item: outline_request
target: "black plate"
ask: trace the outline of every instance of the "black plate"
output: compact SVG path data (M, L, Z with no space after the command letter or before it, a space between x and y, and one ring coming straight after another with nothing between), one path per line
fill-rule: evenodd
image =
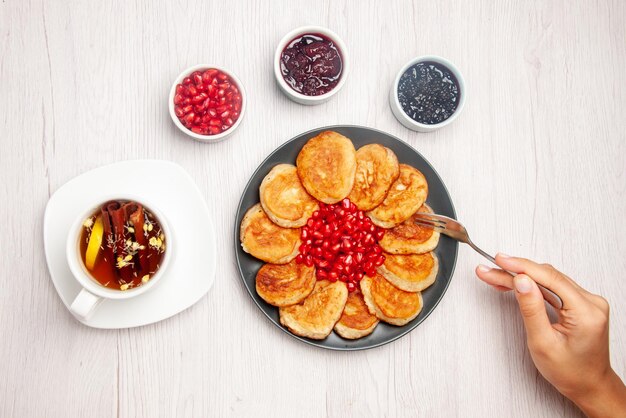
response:
M326 130L333 130L351 139L357 149L366 144L379 143L394 151L400 163L405 163L419 169L426 177L429 187L428 203L436 213L456 219L456 214L449 194L439 175L423 156L407 144L395 137L378 130L358 126L339 125L320 128L299 135L279 147L265 159L252 176L245 188L237 210L234 228L235 254L241 277L245 286L251 297L261 310L276 326L296 339L315 346L335 350L358 350L376 347L398 339L418 326L434 310L446 291L454 271L457 257L458 243L447 237L442 236L435 251L440 261L439 271L435 283L423 292L424 307L420 314L408 324L398 327L381 322L370 336L355 340L343 339L333 331L325 340L312 340L294 335L280 324L278 309L268 304L258 296L255 287L256 275L263 262L242 251L239 237L240 223L247 209L259 202L259 188L262 181L272 167L280 163L295 164L296 157L303 146L309 139Z

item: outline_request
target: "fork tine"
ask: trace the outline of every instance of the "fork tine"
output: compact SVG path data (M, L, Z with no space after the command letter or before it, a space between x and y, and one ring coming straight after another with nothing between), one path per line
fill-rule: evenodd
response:
M421 226L432 228L440 232L440 231L445 229L445 225L440 224L420 219L416 219L415 218L414 223Z
M448 218L441 215L434 214L423 212L416 212L415 215L416 216L420 218L425 219L432 221L444 222L449 219Z
M422 216L422 213L418 213L415 219L414 220L415 222L419 222L430 223L434 225L439 225L444 226L446 225L446 221L428 216L430 214L423 214L427 216Z

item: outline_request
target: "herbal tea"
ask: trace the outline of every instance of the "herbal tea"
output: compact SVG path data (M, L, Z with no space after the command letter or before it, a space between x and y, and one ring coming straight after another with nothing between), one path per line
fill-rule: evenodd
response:
M122 291L138 287L148 282L158 270L162 261L166 247L166 238L157 218L139 203L132 201L115 200L107 202L103 205L84 221L80 239L80 251L82 260L86 268L93 278L103 286L108 288Z

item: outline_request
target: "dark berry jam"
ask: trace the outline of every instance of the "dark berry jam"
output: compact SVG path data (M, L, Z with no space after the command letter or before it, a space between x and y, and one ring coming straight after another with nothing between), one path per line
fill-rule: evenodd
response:
M289 42L282 52L280 65L283 78L292 89L299 93L309 96L318 96L329 92L337 85L342 73L343 66L341 53L332 40L320 34L305 34Z
M408 68L400 78L398 85L398 97L400 105L405 113L416 122L424 124L438 124L452 116L460 101L460 92L458 80L448 68L438 63L426 61L418 63Z

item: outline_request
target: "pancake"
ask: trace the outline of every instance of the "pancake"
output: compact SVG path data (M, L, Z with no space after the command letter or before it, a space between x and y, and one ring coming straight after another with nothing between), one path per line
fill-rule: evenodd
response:
M415 318L422 311L423 303L421 293L406 292L395 287L381 275L377 273L374 277L365 276L361 281L360 286L370 313L375 314L379 319L392 325L401 326L406 324Z
M316 282L313 292L299 304L279 308L280 323L285 326L293 333L297 335L313 339L323 339L327 337L342 314L348 295L348 291L345 284L339 281L332 283L329 281L324 280Z
M438 272L439 264L437 257L433 252L422 254L396 255L387 254L383 265L379 266L377 270L383 276L393 285L402 290L409 292L417 292L425 289L434 283Z
M398 178L391 186L387 195L381 204L371 211L367 213L375 224L384 228L391 228L403 222L416 212L423 204L426 200L428 193L428 185L426 180L422 173L413 167L404 164L400 164L400 174Z
M308 267L304 264L297 264L294 260L288 263L280 265L274 264L265 264L259 270L256 276L256 290L260 297L270 304L276 306L286 306L295 304L300 302L311 293L316 283L315 270L313 267Z
M435 231L431 228L419 225L414 222L417 213L434 213L428 205L424 204L414 215L400 224L386 231L383 239L378 242L385 252L392 254L419 254L426 253L435 249L439 241L440 233Z
M365 336L371 334L379 322L375 315L370 314L361 292L358 289L349 293L342 315L339 320L335 325L334 330L342 337L348 339L357 339Z
M295 166L290 164L278 164L265 177L260 187L260 202L267 216L275 223L280 226L287 228L295 228L303 226L314 211L318 209L319 205L317 201L309 195L302 185L297 174L297 170Z
M255 257L269 263L278 264L284 264L289 262L297 256L300 243L300 229L293 229L283 228L277 225L270 220L263 210L260 204L256 204L247 211L242 221L240 229L240 239L243 250Z
M311 196L324 203L331 204L338 202L349 194L353 186L356 168L356 151L350 139L333 131L326 131L310 139L303 147L297 157L296 163L298 175L304 187Z
M360 210L367 211L373 209L382 203L386 196L392 184L399 176L399 165L396 155L389 149L379 144L369 144L358 149L356 153L356 172L354 185L348 197Z

